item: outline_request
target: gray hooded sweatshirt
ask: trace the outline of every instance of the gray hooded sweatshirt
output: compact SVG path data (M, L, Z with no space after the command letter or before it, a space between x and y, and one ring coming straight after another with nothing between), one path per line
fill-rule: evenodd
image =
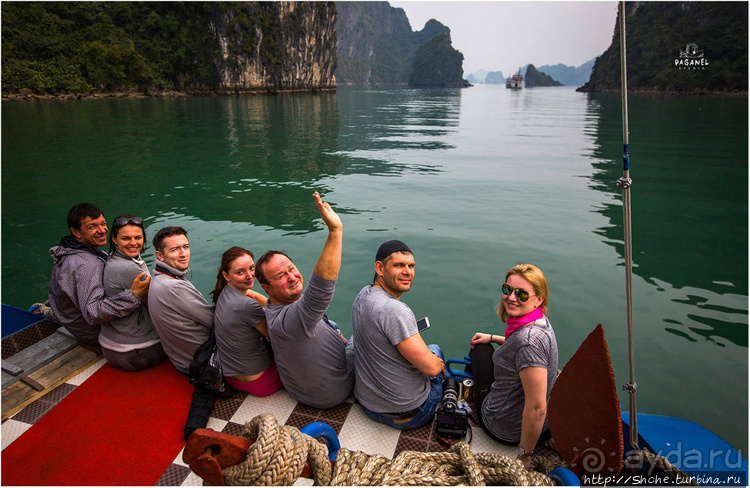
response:
M106 258L106 254L77 242L66 235L58 246L53 247L49 250L54 262L50 280L49 297L51 307L59 322L67 328L80 342L91 345L98 345L98 338L102 324L116 318L126 316L138 308L141 301L129 288L112 296L105 297L102 281Z
M160 342L158 334L152 323L145 300L137 310L124 317L114 319L102 324L99 341L102 346L118 352L126 352L151 346ZM115 296L124 290L129 289L136 276L144 271L148 273L144 263L142 267L130 258L115 249L108 259L104 271L103 280L106 296Z
M185 276L188 270L180 271L157 260L155 273L150 286L148 300L151 319L161 339L164 351L177 369L186 373L197 348L209 338L214 318L214 306L208 304L203 296Z

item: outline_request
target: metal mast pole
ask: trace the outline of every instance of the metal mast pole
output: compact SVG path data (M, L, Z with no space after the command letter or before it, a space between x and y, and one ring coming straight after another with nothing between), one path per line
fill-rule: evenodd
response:
M620 84L622 95L622 177L615 184L622 189L622 216L625 246L625 297L627 304L628 334L628 360L630 367L630 381L622 387L630 394L630 447L638 450L638 424L635 397L635 393L638 386L635 381L635 357L633 335L633 287L632 283L633 269L633 251L630 206L630 186L634 183L630 178L630 154L628 136L628 77L625 35L625 1L620 1Z
M632 182L630 175L628 118L627 97L627 67L626 42L625 1L620 1L619 6L619 11L621 74L622 111L623 131L623 175L615 184L622 189L623 203L624 243L626 274L626 295L629 363L629 382L622 387L629 392L630 402L630 444L632 449L638 449L636 394L637 385L635 380L634 353L633 311L632 298L632 249L631 208L630 189Z

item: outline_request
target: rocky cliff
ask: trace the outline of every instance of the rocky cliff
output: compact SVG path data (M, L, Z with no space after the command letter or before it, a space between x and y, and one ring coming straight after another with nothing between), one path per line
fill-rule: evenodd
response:
M416 49L410 25L405 13L402 9L394 9L386 2L337 2L338 63L336 77L338 83L358 84L407 82Z
M417 74L418 84L441 85L451 84L454 77L463 77L462 62L463 56L450 46L450 29L434 19L428 21L421 31L414 32L403 9L393 8L386 2L337 2L338 62L336 77L337 83L352 84L406 84L412 80L417 52L436 36L446 35L449 49L445 48L445 40L433 43L433 48L439 50L444 56L423 50L419 58L423 61L429 58L444 67L453 65L453 70L443 78L433 78L421 68ZM456 54L462 57L456 75L455 66ZM442 71L434 70L430 73L439 75Z
M462 87L470 86L463 78L462 64L464 59L462 54L452 47L450 35L445 32L432 37L420 47L415 55L412 73L409 82L410 86L429 86Z
M533 64L527 65L524 80L524 84L526 88L537 87L564 86L563 84L553 79L543 72L537 70Z
M628 89L632 91L660 91L694 93L709 92L746 93L748 88L748 2L626 2L626 25ZM620 91L620 34L618 14L611 46L596 61L589 81L579 91Z
M220 48L219 55L212 58L217 78L215 91L251 91L260 89L277 90L311 90L335 87L334 73L336 65L336 35L335 31L336 9L333 2L245 2L235 8L222 9L219 3L212 6L208 28L215 44Z
M4 98L20 92L47 95L84 96L103 93L160 94L176 91L191 93L248 93L330 89L335 87L336 49L336 5L332 2L2 2L2 85Z

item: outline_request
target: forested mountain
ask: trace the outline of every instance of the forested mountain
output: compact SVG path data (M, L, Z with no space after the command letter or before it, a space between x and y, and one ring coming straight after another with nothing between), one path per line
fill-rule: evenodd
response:
M692 92L748 92L748 2L626 2L627 69L629 90ZM584 91L620 91L620 34L618 14L611 46L596 61L589 81L579 90Z
M488 73L485 79L485 83L490 84L505 84L505 79L501 70Z
M408 83L413 79L421 85L455 85L454 80L463 76L462 62L463 55L451 47L450 29L434 19L429 20L421 31L414 32L403 9L393 8L386 2L337 2L338 16L336 27L338 35L338 66L335 72L337 83L349 84ZM443 36L441 40L430 43L431 48L439 51L431 52L420 49L438 35ZM432 59L439 68L431 69L423 63L424 59ZM421 58L419 71L414 73L418 50ZM457 55L461 57L461 62L456 64Z
M118 91L147 93L165 90L177 90L191 92L239 92L326 89L334 86L333 74L336 64L335 26L337 9L332 2L2 2L2 86L4 95L21 90L30 90L38 94L109 92Z
M524 77L524 85L527 87L540 87L559 86L563 86L561 82L556 81L546 74L537 70L532 63L527 65Z
M462 87L467 85L463 79L462 72L463 55L452 47L450 35L446 33L441 33L433 37L422 45L418 50L415 56L412 73L410 77L409 84L413 86L431 86Z
M596 59L592 59L578 67L573 67L562 64L557 64L553 66L546 65L536 68L540 71L545 73L555 80L561 82L563 85L579 87L588 82L594 64Z

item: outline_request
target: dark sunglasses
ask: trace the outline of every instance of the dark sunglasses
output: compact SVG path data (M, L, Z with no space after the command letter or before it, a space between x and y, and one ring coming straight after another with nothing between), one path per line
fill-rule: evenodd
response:
M529 292L519 288L514 289L506 283L501 286L502 295L510 296L514 291L517 299L521 302L525 302L532 296L537 296L535 295L530 295Z
M143 223L142 218L138 217L119 217L114 222L114 227L123 227L127 225L134 225L142 227Z

